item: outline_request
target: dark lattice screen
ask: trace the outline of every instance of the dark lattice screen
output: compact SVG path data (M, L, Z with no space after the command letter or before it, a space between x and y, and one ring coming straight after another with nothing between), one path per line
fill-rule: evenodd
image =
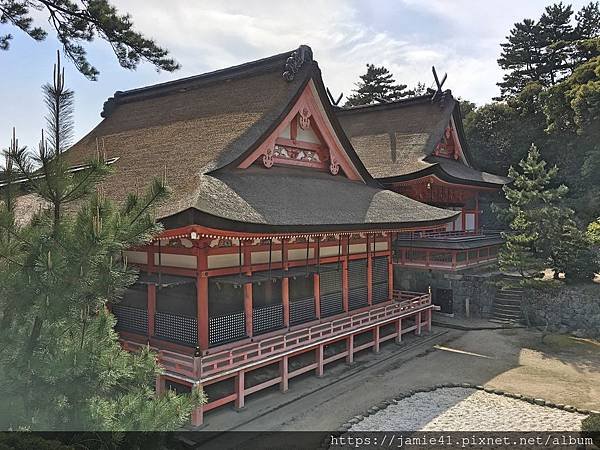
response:
M307 322L315 319L315 305L314 296L309 298L302 299L296 300L290 300L290 324L295 325Z
M232 342L240 339L246 337L245 318L245 313L243 311L209 318L209 345L213 346Z
M117 320L116 327L118 329L125 330L147 334L148 330L148 319L147 310L118 304L112 305L112 311Z
M276 304L254 308L252 314L253 328L253 332L255 335L275 330L283 327L283 304Z
M155 335L159 338L187 345L194 346L194 347L198 345L197 327L197 319L195 318L183 316L162 312L157 312L155 315Z
M326 271L321 272L320 277L320 295L321 317L328 317L343 312L342 281L342 268L340 263L339 267L339 271L334 269L336 269L337 263L333 263L331 264L323 265Z
M389 300L388 281L388 261L387 257L377 257L372 259L372 265L373 295L372 300L374 304L384 302Z
M367 259L360 259L358 260L350 260L348 264L348 280L349 290L348 305L350 310L360 308L368 305L367 270Z

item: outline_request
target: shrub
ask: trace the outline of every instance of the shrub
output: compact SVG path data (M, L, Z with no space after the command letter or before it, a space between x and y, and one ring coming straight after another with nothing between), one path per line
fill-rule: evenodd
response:
M595 445L600 448L600 414L592 414L582 421L582 432L585 437L591 437Z

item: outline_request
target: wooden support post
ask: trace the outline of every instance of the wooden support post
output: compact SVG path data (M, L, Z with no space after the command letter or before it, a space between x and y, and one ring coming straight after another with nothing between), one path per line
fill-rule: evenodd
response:
M367 253L367 288L368 306L372 305L373 301L373 297L372 266L371 243L370 237L367 233L366 239ZM372 236L373 241L375 236Z
M320 300L320 275L318 274L314 274L314 290L313 288L314 293L315 309L315 314L317 319L320 319L321 315Z
M245 404L245 374L244 370L240 370L235 377L234 382L234 388L236 396L235 403L235 408L239 410L244 408Z
M432 310L431 308L427 310L426 315L426 329L427 333L430 333L432 328Z
M161 395L165 390L165 380L163 376L159 374L156 378L155 387L155 391L156 395Z
M203 406L201 405L193 410L191 420L192 426L197 427L199 427L203 425Z
M283 315L284 327L289 327L290 321L289 286L289 278L285 277L282 280L282 299ZM287 248L285 239L281 239L282 264L283 270L288 270L288 259Z
M156 285L150 283L147 287L147 318L148 322L147 326L148 332L148 337L153 337L155 330L155 324L156 302Z
M280 386L280 391L283 392L287 392L288 390L288 381L289 377L288 366L288 361L289 357L288 356L284 356L281 360L279 365L280 379L281 377Z
M343 308L344 312L349 312L349 291L348 268L348 261L349 245L350 238L349 234L346 238L346 243L342 245L342 292Z
M323 376L324 368L324 345L322 344L316 348L316 360L317 364L316 373L317 377L321 377Z
M376 325L373 330L373 349L374 353L379 353L380 349L380 329L379 325Z
M245 283L244 286L244 307L245 317L246 333L248 337L253 337L253 317L252 294L252 283Z
M402 340L402 318L398 318L395 323L395 327L396 337L395 341L397 344L401 344Z
M480 216L479 195L479 191L477 191L475 195L475 232L478 232L480 227Z
M346 346L347 350L346 361L347 364L353 364L354 360L354 337L351 333L346 339Z
M415 316L416 327L415 331L415 335L421 335L421 311L419 311Z
M394 283L394 268L392 254L392 242L391 233L389 233L387 241L388 245L388 255L387 259L388 267L388 298L390 301L393 297Z
M204 247L197 247L197 305L197 329L198 345L201 350L207 350L209 346L209 318L208 295L208 276L207 278L208 263L207 248L203 246Z

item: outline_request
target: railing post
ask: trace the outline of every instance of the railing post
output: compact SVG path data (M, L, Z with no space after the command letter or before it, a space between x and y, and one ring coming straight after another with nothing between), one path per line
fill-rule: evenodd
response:
M379 353L380 349L380 329L379 325L376 325L373 330L373 349L374 353Z
M421 311L419 311L415 316L416 327L415 331L415 335L421 335Z
M430 307L426 312L426 330L428 334L431 332L432 324L432 310Z
M202 359L201 355L202 355L200 347L197 347L194 353L193 360L193 372L195 379L200 380L202 377Z

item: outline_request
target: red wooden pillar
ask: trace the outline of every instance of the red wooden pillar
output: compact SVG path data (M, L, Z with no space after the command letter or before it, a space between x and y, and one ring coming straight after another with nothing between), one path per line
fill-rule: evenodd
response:
M283 317L285 327L289 327L290 319L289 291L289 278L285 277L282 280L282 295ZM281 243L282 260L282 264L283 270L288 270L288 262L287 247L285 244L285 239L282 238Z
M349 297L349 292L348 269L348 263L350 235L346 236L346 242L342 246L342 290L343 308L344 312L349 312L349 303L348 305Z
M165 390L165 380L163 376L161 375L156 376L155 391L156 395L161 395Z
M202 247L197 247L196 251L197 261L197 324L198 344L201 350L206 350L209 346L209 319L208 296L208 279L207 275L208 265L207 247L203 245Z
M246 333L248 337L253 337L253 316L252 287L252 283L246 283L244 286L244 307L245 317ZM243 260L244 270L247 275L252 275L251 264L251 247L248 245L244 245L243 252ZM241 246L243 241L240 241Z
M155 325L156 300L156 284L149 284L147 287L147 309L148 331L148 337L152 337L154 335Z
M240 409L244 408L245 404L245 372L241 369L235 377L234 384L234 388L236 396L235 403L235 408Z
M421 333L421 312L420 310L417 314L416 312L415 319L416 326L415 333L416 335L420 335Z
M480 219L479 196L479 192L477 191L475 195L475 231L477 232L479 231L480 223Z
M194 426L198 427L203 425L203 406L201 405L193 410L191 420L192 426Z
M246 333L248 337L253 337L253 325L252 294L252 283L245 283L244 286L244 307L245 317Z
M372 270L372 265L371 244L371 240L369 235L367 234L366 238L367 254L367 287L368 305L372 305L373 295Z
M392 254L392 241L391 232L390 232L387 239L388 253L387 259L388 265L388 299L393 299L394 281L394 270Z
M313 289L314 293L315 309L315 314L317 319L320 319L321 316L320 311L320 275L318 274L314 274L314 284Z
M373 350L375 353L379 353L380 349L380 329L379 325L376 325L373 330Z

